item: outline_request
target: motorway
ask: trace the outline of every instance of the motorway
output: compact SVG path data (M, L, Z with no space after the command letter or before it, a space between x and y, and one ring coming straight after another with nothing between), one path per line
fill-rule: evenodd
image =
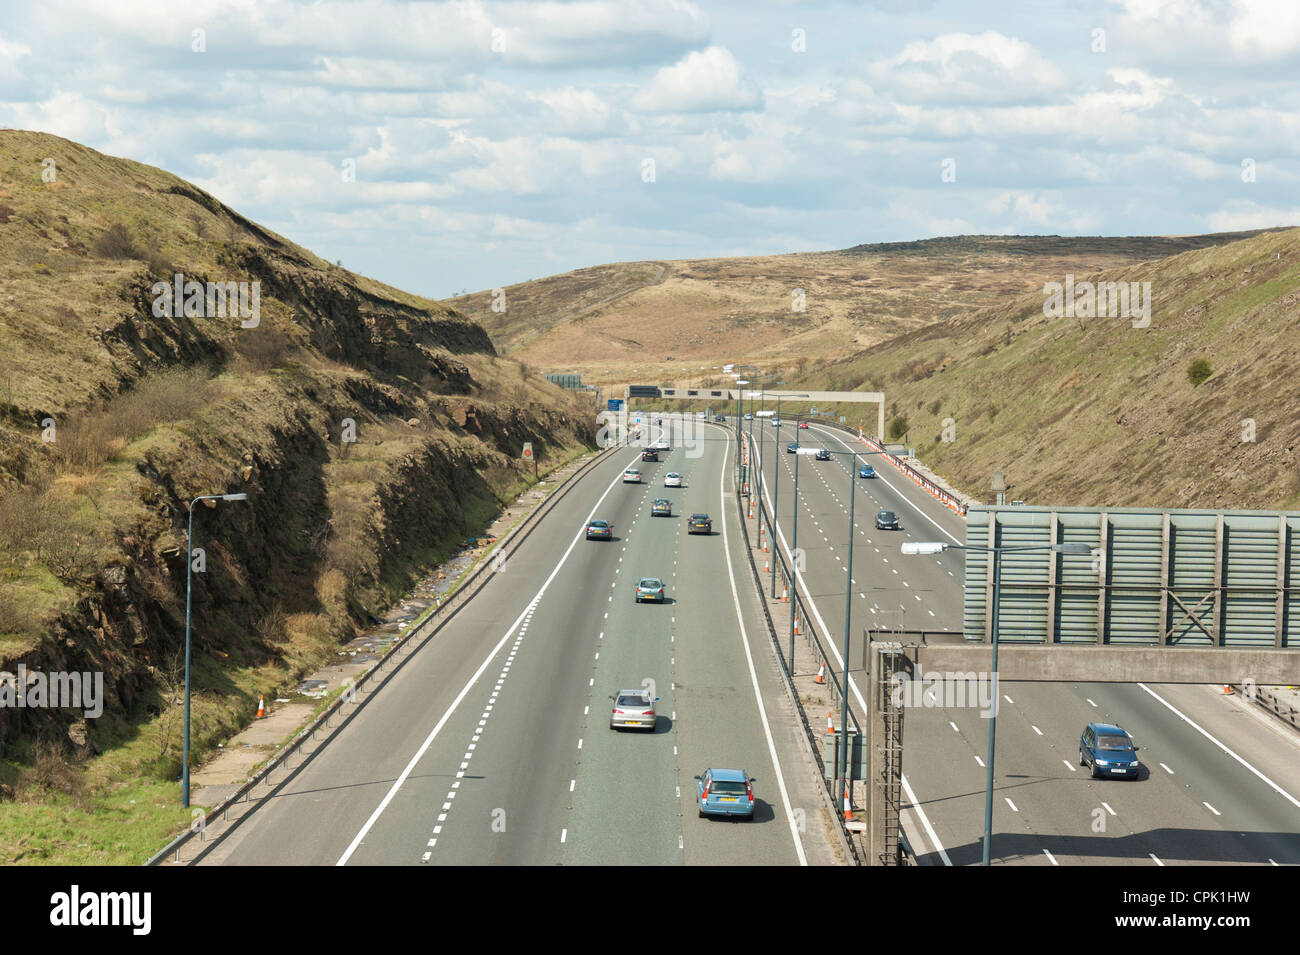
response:
M780 679L740 538L733 481L734 434L708 424L686 443L679 433L659 463L641 462L639 448L618 448L583 475L477 595L280 788L199 857L200 864L417 865L628 865L841 864L845 862L806 741ZM759 801L753 822L697 818L694 776L710 766L748 769ZM611 693L648 686L661 698L654 732L614 731L608 727ZM633 590L641 575L665 580L666 604L635 604ZM594 517L614 523L613 541L585 541L585 524ZM713 516L713 534L687 536L685 518L697 510ZM650 517L650 503L659 496L673 500L673 517ZM646 483L624 484L620 476L629 464L641 468ZM675 469L686 478L683 488L664 488L663 475Z
M1220 689L1193 685L1003 683L998 716L992 862L996 864L1300 864L1300 747L1295 732ZM902 557L899 545L903 540L964 542L964 521L874 454L861 459L877 468L878 479L850 479L847 454L826 462L784 451L789 442L841 451L867 448L844 431L817 425L797 432L793 420L778 430L758 418L744 425L762 445L766 503L769 509L779 480L779 542L787 556L792 546L795 461L799 470L798 547L805 552L804 596L814 602L825 642L838 648L843 627L846 584L854 590L851 630L857 635L866 627L961 630L963 557L959 550L923 557ZM981 862L988 723L976 707L945 707L937 705L908 709L904 722L904 823L923 864L969 865ZM1135 738L1145 770L1138 781L1093 779L1078 764L1078 740L1089 721L1118 722ZM857 486L852 582L845 584L850 485ZM895 510L901 519L902 531L876 531L873 517L880 508Z

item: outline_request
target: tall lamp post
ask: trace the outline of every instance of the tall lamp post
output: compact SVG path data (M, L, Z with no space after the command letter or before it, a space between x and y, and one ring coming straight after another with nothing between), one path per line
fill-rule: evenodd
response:
M879 451L859 451L855 450L839 451L824 449L833 455L850 455L852 459L849 471L850 483L850 507L848 523L848 554L846 566L846 596L844 618L843 651L844 670L842 688L841 738L837 761L844 775L836 780L837 787L853 777L848 744L848 664L850 649L851 596L853 591L852 568L853 564L856 496L858 457L884 453Z
M773 505L772 526L774 531L777 519L779 502L779 468L774 467L774 473L776 478L773 493ZM780 402L784 397L797 398L805 398L809 397L806 393L801 394L793 394L777 395L777 420L780 420ZM772 599L776 599L775 576L776 561L772 560L771 577ZM798 437L796 424L796 443ZM775 548L775 536L772 544Z
M992 547L972 547L944 542L903 542L901 552L905 555L933 555L948 549L958 549L993 554L992 622L990 637L992 647L991 676L994 686L993 704L989 722L986 763L985 818L982 865L990 867L992 823L997 702L998 646L998 627L1000 588L1000 555L1005 552L1051 551L1057 553L1090 556L1092 551L1090 545L1081 542L1044 545L1024 545L998 547L995 540Z
M232 494L199 496L191 501L189 511L189 528L187 538L186 562L187 568L186 591L186 619L184 676L185 688L183 742L183 774L182 785L183 807L188 808L190 804L190 761L189 756L190 742L191 690L191 616L192 594L193 538L193 523L195 506L202 501L247 501L247 493Z

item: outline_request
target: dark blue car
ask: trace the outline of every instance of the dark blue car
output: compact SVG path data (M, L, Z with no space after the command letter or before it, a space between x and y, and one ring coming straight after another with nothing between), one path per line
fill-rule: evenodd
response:
M1088 723L1081 736L1079 747L1079 765L1091 767L1091 777L1116 777L1138 779L1140 771L1140 763L1136 754L1138 750L1125 730L1116 724L1098 723Z

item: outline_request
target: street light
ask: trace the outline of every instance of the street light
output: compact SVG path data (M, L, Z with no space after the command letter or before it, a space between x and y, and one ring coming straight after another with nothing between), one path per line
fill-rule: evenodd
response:
M991 709L987 745L985 824L984 830L982 866L990 866L991 844L997 702L998 642L998 619L1000 588L1000 555L1004 552L1050 551L1057 553L1090 556L1092 552L1090 545L1080 542L1045 545L1020 545L1005 547L975 547L944 542L903 542L900 552L905 555L934 555L950 548L993 554L992 623L990 637L992 647L991 676L993 683L993 705Z
M852 770L848 745L848 664L850 649L851 596L853 591L852 567L853 563L857 474L857 457L885 453L881 451L834 450L824 449L833 455L851 455L853 459L849 470L850 486L850 507L848 523L848 554L846 566L846 595L843 640L843 654L844 670L842 688L841 739L836 761L843 770L843 778L836 780L837 786L851 778ZM798 503L796 491L795 507L797 512Z
M247 501L247 493L233 493L235 494L209 495L197 497L191 501L189 511L189 528L187 538L186 562L187 568L186 591L186 621L184 678L185 688L183 742L183 807L188 808L190 804L190 762L189 757L190 739L191 689L191 622L193 543L193 520L195 505L201 501Z
M779 502L779 468L774 468L776 480L773 497L774 497L772 523L774 528L777 517ZM777 420L780 420L780 403L783 397L802 398L808 398L809 394L801 394L778 395L776 399L777 403ZM772 599L776 599L775 580L775 573L776 561L772 560L771 572ZM779 431L776 440L779 448ZM798 439L797 432L797 421L796 424L796 444ZM772 544L775 548L775 538Z

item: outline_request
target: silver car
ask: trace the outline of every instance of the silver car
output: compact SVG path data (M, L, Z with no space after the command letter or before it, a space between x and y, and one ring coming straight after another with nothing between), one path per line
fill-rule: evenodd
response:
M655 730L657 719L654 704L659 700L658 696L652 699L647 691L643 690L624 689L609 698L613 701L610 720L610 729L633 728Z
M663 603L665 599L665 587L662 580L658 578L641 578L637 585L635 597L638 604L646 599Z
M664 484L665 487L682 487L683 484L681 474L674 472L670 472L665 475Z

